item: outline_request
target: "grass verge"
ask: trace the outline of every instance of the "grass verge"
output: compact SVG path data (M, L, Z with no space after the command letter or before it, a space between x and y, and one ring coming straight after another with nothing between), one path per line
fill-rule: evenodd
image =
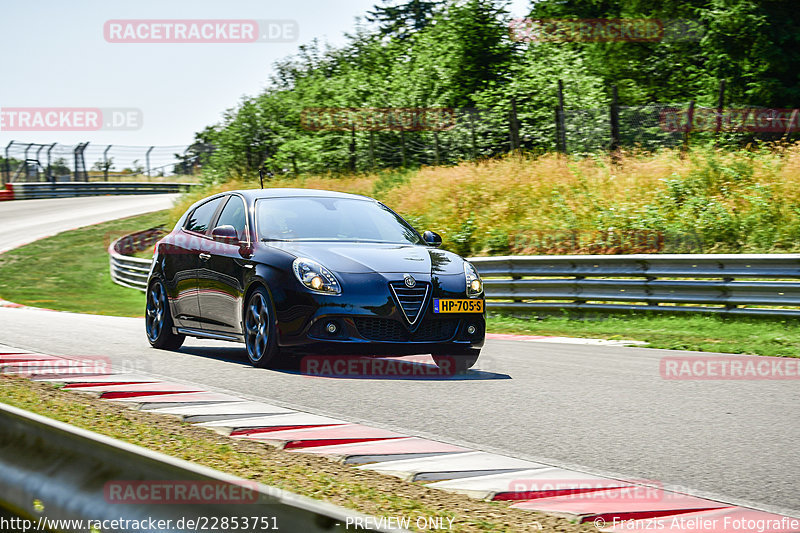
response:
M0 298L22 304L67 311L120 316L142 316L145 302L143 293L116 285L111 281L108 269L107 245L113 238L163 223L168 216L166 211L108 222L62 233L0 255ZM648 342L650 347L668 349L800 357L800 325L797 320L760 318L756 319L707 316L634 315L585 320L552 317L539 320L498 315L491 315L488 324L488 332L636 340Z
M260 443L228 438L205 428L193 426L174 417L135 410L79 393L59 389L50 384L5 375L0 377L0 401L39 414L130 443L266 484L377 516L410 516L413 524L417 517L455 518L452 531L467 532L518 532L539 531L536 522L546 531L570 533L588 533L596 530L591 524L577 525L563 519L511 508L505 502L487 502L428 488L424 484L407 482L400 479L368 471L359 470L325 458L285 451Z
M800 324L797 320L760 318L726 318L714 316L662 315L643 315L608 317L578 320L567 318L549 317L538 320L500 315L489 316L488 331L495 333L511 333L537 335L636 340L648 342L647 347L654 348L775 356L800 357Z
M0 255L0 298L26 305L68 311L107 315L132 316L142 316L145 305L144 293L114 284L110 279L107 248L112 240L125 234L162 224L166 221L167 211L162 211L103 223L65 232L23 246Z

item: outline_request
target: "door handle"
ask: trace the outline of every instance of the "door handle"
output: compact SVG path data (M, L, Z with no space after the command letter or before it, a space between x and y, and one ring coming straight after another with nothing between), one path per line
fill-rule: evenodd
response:
M202 261L206 261L211 258L211 254L203 252L205 253L199 253L199 257Z

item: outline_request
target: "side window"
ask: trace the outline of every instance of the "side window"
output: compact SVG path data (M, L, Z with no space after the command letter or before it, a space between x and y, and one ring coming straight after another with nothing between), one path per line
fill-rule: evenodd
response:
M246 223L246 215L244 203L240 197L236 196L231 196L229 200L223 209L215 226L231 225L236 229L239 240L243 241L247 240L245 229Z
M188 218L185 227L186 230L202 234L206 233L211 222L212 217L225 197L220 197L205 203L197 207Z

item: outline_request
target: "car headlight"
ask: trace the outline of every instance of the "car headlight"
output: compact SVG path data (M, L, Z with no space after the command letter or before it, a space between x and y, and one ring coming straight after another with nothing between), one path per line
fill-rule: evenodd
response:
M334 275L327 269L315 261L305 258L296 258L293 263L293 270L299 282L312 291L327 294L341 294L341 289L340 284Z
M483 291L483 286L482 281L477 271L473 265L465 261L464 264L464 269L466 280L466 291L468 296L473 296L480 295Z

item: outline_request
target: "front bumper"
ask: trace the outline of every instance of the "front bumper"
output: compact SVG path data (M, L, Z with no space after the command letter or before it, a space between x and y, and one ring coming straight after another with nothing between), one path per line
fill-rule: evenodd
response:
M420 284L429 286L427 296L416 320L408 320L396 295L389 289L389 284L403 279L401 274L354 274L341 276L342 294L336 296L312 293L299 287L290 294L286 294L285 305L276 305L279 343L283 347L306 347L323 350L327 346L339 351L358 351L365 349L372 352L403 353L409 354L468 350L482 348L485 337L485 317L483 313L438 314L433 312L433 298L466 299L464 275L423 276L414 274ZM335 326L334 331L328 330L331 324Z

